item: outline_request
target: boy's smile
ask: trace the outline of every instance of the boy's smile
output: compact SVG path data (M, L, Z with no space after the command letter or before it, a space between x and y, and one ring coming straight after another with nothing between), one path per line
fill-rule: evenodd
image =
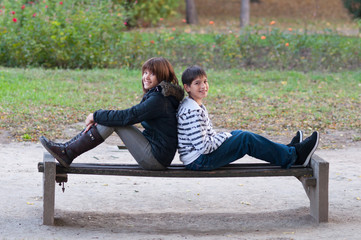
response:
M209 87L208 83L207 78L206 76L199 76L195 80L194 79L190 85L184 84L184 88L189 95L189 97L196 101L200 106L202 104L202 100L207 96Z

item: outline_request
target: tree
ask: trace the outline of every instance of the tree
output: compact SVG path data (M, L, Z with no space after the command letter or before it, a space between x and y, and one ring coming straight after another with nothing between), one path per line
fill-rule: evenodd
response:
M186 20L188 24L198 24L198 18L197 14L196 7L194 0L186 0Z
M241 5L240 22L240 26L243 27L247 26L249 24L250 16L250 0L241 0Z

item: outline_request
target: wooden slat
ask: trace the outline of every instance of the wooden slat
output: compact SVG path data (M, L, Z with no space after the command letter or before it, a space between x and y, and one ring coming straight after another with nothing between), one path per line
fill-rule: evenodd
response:
M83 174L106 175L132 176L153 177L170 177L191 178L214 177L255 177L278 176L312 176L312 168L294 167L287 169L283 169L277 166L273 166L269 164L231 164L219 169L211 171L194 171L186 170L184 166L179 164L170 165L167 170L157 171L153 171L145 170L134 164L99 164L77 163L73 163L70 168L65 168L57 164L57 174ZM39 172L43 172L43 163L39 161L38 168Z

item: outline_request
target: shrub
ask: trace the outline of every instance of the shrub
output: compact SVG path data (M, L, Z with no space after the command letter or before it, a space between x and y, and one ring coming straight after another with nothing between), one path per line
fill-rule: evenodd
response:
M186 33L182 30L162 28L151 31L127 31L123 21L126 16L126 12L124 6L115 0L100 1L90 0L60 2L51 0L23 4L18 1L3 1L1 6L0 21L0 65L15 67L39 66L47 68L139 68L146 59L156 56L163 56L169 59L175 66L182 66L198 64L208 68L224 69L231 68L293 70L308 71L316 70L327 71L337 71L345 69L361 69L361 43L357 37L345 37L326 29L322 34L314 34L289 30L281 31L275 27L269 28L257 26L242 30L241 34L228 33L224 34L215 33L211 24L204 33Z
M128 28L141 26L142 27L147 27L156 25L160 21L170 16L175 15L180 1L168 0L148 0L146 1L142 0L136 1L138 0L113 0L120 4L125 10L125 23Z
M361 20L361 0L343 0L344 5L349 12L356 18L360 18Z
M115 41L121 37L121 33L125 28L122 22L122 8L118 6L113 5L111 1L100 1L97 6L91 4L87 5L79 4L80 1L61 1L31 2L24 4L17 2L10 1L4 3L2 16L3 26L0 32L1 45L0 46L0 60L3 65L8 66L37 66L52 67L75 68L90 68L99 64L108 65L111 61L111 51Z

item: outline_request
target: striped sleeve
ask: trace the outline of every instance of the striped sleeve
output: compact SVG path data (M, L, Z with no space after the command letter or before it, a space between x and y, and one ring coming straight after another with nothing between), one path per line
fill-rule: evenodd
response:
M192 151L196 151L200 154L207 154L212 152L218 148L230 135L229 133L217 133L213 130L212 125L208 117L206 109L196 109L198 110L188 111L188 113L178 116L178 129L179 151L178 149L180 155L186 155Z

